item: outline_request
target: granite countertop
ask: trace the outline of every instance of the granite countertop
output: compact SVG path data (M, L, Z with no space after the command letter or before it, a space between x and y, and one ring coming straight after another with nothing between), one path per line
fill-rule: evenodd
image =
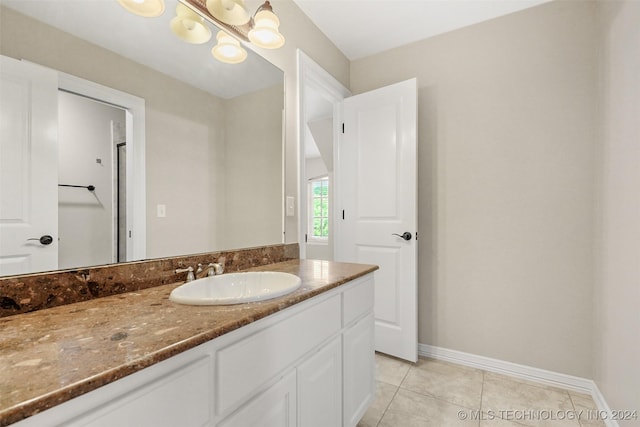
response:
M149 366L359 277L376 270L377 266L312 260L292 260L254 268L249 270L281 271L298 275L302 281L301 287L291 294L267 301L227 306L195 306L181 305L168 300L170 292L182 283L176 283L8 317L0 319L0 426L5 426L40 412Z

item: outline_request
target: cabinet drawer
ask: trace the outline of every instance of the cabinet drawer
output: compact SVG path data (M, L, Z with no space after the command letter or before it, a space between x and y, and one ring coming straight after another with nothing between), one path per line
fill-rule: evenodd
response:
M340 295L336 295L326 300L311 306L240 341L218 351L216 359L216 414L220 415L236 404L245 399L254 391L284 369L292 365L296 360L340 330Z
M346 326L369 311L373 309L374 303L374 282L373 275L370 274L354 282L354 286L343 292L344 316L344 321L343 326Z
M174 371L160 376L155 380L119 397L103 406L93 409L86 414L66 423L65 426L102 427L118 426L123 427L157 427L188 426L199 427L211 423L212 415L210 408L213 397L211 375L211 362L210 357L204 356L199 359Z

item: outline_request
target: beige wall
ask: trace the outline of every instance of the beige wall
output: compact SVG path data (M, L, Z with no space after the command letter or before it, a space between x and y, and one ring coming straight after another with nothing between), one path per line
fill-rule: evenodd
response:
M553 2L352 62L350 85L355 94L414 77L419 81L419 116L419 342L584 377L592 377L593 226L596 75L594 41L594 4L589 2Z
M640 3L636 1L603 1L598 3L600 10L602 92L602 145L598 156L601 160L599 211L598 277L595 295L596 320L595 339L595 380L611 408L621 410L640 410L640 119L640 50ZM640 419L620 422L620 426L640 426Z
M237 248L257 246L269 242L282 242L282 184L283 142L282 135L284 104L282 84L224 101L225 118L224 122L225 140L224 159L223 163L226 195L223 210L219 224L222 248ZM265 223L279 225L276 227L264 227Z

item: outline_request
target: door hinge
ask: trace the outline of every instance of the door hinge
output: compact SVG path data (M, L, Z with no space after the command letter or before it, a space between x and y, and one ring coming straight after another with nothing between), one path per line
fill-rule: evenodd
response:
M129 234L129 238L133 237L132 236L132 232L130 229L128 233Z
M342 132L344 135L345 131L345 126L343 122L342 124Z

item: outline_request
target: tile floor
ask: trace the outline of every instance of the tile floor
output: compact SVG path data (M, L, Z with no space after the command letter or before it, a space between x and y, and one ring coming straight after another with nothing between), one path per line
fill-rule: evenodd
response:
M432 359L421 358L415 365L377 353L376 358L376 372L377 388L376 399L357 427L474 426L478 427L491 426L507 427L536 426L605 426L603 422L597 419L596 407L591 396L522 380L490 372Z

